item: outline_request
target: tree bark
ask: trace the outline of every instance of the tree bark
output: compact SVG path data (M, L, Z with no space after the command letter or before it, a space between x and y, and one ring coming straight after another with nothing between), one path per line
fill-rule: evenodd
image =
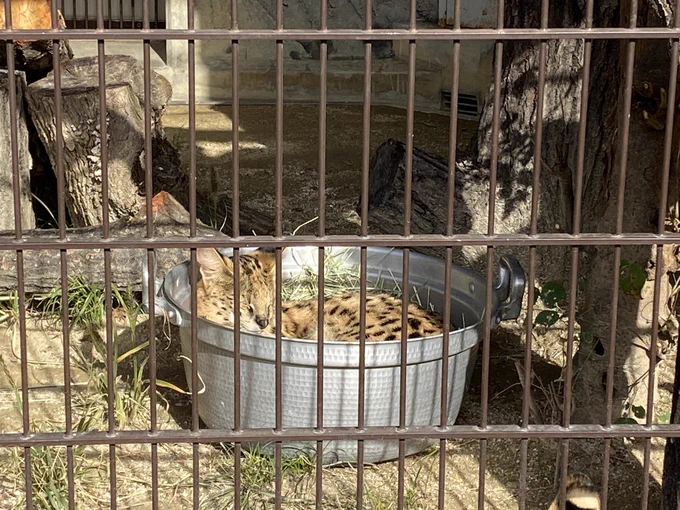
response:
M403 142L389 139L379 146L371 161L369 170L368 213L369 233L402 235L404 231L404 183L406 147ZM411 230L412 234L446 234L448 206L448 160L415 147L413 151L412 169ZM470 161L460 161L456 163L453 212L453 230L454 234L477 233L486 233L488 224L489 190L489 169L474 168ZM453 250L453 259L455 263L467 266L482 273L486 266L485 247L466 246L462 247L455 246ZM497 233L514 233L523 231L523 221L528 213L529 203L525 201L508 211ZM511 207L504 195L497 193L495 199L495 209L498 217ZM415 251L444 258L446 249L442 247L415 247ZM503 253L512 253L520 259L526 258L526 249L507 249ZM356 207L358 213L361 209L361 198Z
M41 40L37 41L17 40L14 48L16 69L26 71L28 84L45 76L53 67L54 46L52 40ZM17 29L52 29L51 0L13 0L11 5L12 9L12 28ZM58 46L60 62L65 62L73 58L73 53L67 40L60 40ZM0 49L0 66L7 66L6 44L1 44ZM61 29L65 28L65 22L61 12L57 11L58 16L57 25ZM5 28L5 12L3 7L0 13L0 28Z
M574 228L574 201L578 167L578 134L580 122L586 122L587 136L583 165L581 232L615 232L617 220L617 198L620 166L619 133L622 108L623 64L621 56L626 41L593 41L587 112L587 120L580 117L584 50L584 40L557 40L547 42L547 77L543 118L542 167L538 222L539 232L572 232ZM578 322L581 328L574 364L572 422L602 423L606 421L606 398L604 384L610 347L616 349L616 371L614 375L614 420L633 405L646 407L653 290L655 252L648 247L624 247L621 258L646 270L647 280L637 297L619 291L616 345L609 345L612 289L614 252L613 248L593 247L580 249L578 261ZM509 41L503 44L501 90L498 181L499 194L507 198L510 209L514 210L531 197L537 89L539 44L532 41ZM627 170L623 232L654 232L656 227L663 152L663 133L646 120L643 112L636 108L630 118L630 144ZM667 88L669 61L665 42L638 41L634 88L642 89L641 79ZM506 22L508 27L539 27L540 5L537 1L512 0L506 3ZM476 146L479 164L486 169L490 166L494 90L492 84L484 107ZM586 21L583 2L551 3L549 26L583 27ZM594 26L622 26L618 1L597 2ZM560 279L569 280L570 258L565 248L559 265L545 264L538 258L538 280ZM660 303L667 303L668 288L664 277ZM637 24L653 23L646 11ZM663 305L660 319L662 325L669 314ZM502 229L506 218L496 216L497 226ZM528 216L523 220L525 229L531 224Z
M15 218L13 184L13 157L11 149L10 97L9 78L8 71L0 70L0 203L4 204L3 213L0 217L0 230L10 230L15 228ZM35 218L32 205L30 183L30 174L32 159L29 150L29 143L24 102L24 96L26 88L24 72L16 72L16 111L18 115L16 125L18 167L20 179L20 215L22 228L31 229L35 228Z
M65 65L62 74L62 110L63 156L66 187L66 203L73 225L77 227L98 225L102 223L102 208L101 129L99 123L99 86L97 58L83 58L70 61ZM143 100L143 68L131 57L114 55L106 57L106 88L108 167L110 217L112 221L132 216L138 212L141 203L137 185L143 178L144 119ZM54 77L52 73L28 87L28 104L32 119L55 172L57 159L54 89ZM170 84L161 76L152 71L151 103L152 121L152 135L157 144L163 142L160 117L171 95Z

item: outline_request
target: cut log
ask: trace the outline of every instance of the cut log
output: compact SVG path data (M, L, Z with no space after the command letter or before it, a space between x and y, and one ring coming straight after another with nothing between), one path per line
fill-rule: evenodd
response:
M369 170L368 208L369 212L369 230L375 233L388 234L404 234L404 181L406 148L402 142L389 139L378 147L372 159ZM437 156L414 147L412 173L413 175L411 233L435 233L444 234L446 230L448 162ZM466 208L456 207L454 211L454 224L456 233L468 232L470 228L470 217ZM456 188L460 190L464 176L464 172L456 172ZM361 198L357 206L357 212L361 211Z
M0 217L0 230L14 230L15 224L13 181L13 160L11 148L10 101L9 75L7 71L0 70L0 201L3 205L3 213ZM29 229L35 228L35 218L32 205L30 185L30 173L32 161L29 149L29 140L24 103L24 96L26 87L25 76L23 72L16 72L16 85L17 137L20 194L21 224L22 228Z
M369 170L368 213L368 226L370 234L389 234L404 235L404 185L406 148L402 142L390 139L380 145L373 156ZM410 230L412 234L445 234L448 210L448 160L414 147L412 170L412 209ZM455 174L453 234L486 234L488 226L489 190L489 175L487 170L476 168L464 162L458 162ZM526 230L522 224L523 216L530 207L530 200L526 200L510 209L507 204L514 198L497 193L495 202L496 218L503 218L503 222L496 222L495 233L517 233ZM485 246L456 246L453 250L453 259L455 263L483 272L486 268ZM414 251L441 257L445 256L445 247L414 247ZM526 251L516 247L497 249L498 254L512 253L522 262L526 264ZM360 213L361 203L360 199L356 209Z
M56 250L28 250L23 252L24 262L24 287L27 294L45 292L60 286L60 252ZM169 193L160 193L154 197L153 204L154 216L154 234L155 238L170 237L189 237L189 213ZM146 249L111 249L112 283L121 288L130 288L141 291L142 265L146 257ZM67 264L69 277L80 277L92 285L99 287L104 286L104 259L103 250L88 250L67 250ZM0 251L0 294L6 294L17 290L16 253L9 251ZM112 238L125 238L138 239L147 237L144 209L138 216L129 221L121 220L111 225L110 234ZM175 265L189 259L191 253L186 249L157 249L158 273L162 274ZM67 238L72 241L102 238L102 227L87 227L67 230ZM51 228L24 232L26 236L35 239L55 238L59 233ZM225 236L221 233L198 222L197 227L197 236ZM7 232L0 232L0 238L13 238L14 230Z
M101 141L99 119L99 83L97 58L88 58L70 60L64 67L62 75L62 130L64 142L63 152L66 187L66 204L74 227L101 225L102 221L102 194ZM106 106L107 110L109 195L110 217L112 221L132 217L139 211L141 203L138 186L144 160L142 154L144 144L143 67L132 57L113 55L106 57ZM56 169L56 130L54 94L54 74L50 74L29 86L27 95L30 114L52 165ZM152 137L162 131L159 120L171 94L170 84L159 74L152 72L151 102L152 122Z
M53 67L53 56L54 46L51 40L32 41L28 40L16 40L15 45L16 69L25 71L27 75L27 82L31 83L45 76ZM52 29L51 0L12 0L11 4L12 20L12 28L17 29ZM59 56L61 62L65 62L73 58L73 53L67 40L60 40L59 45ZM6 44L0 44L0 66L7 66ZM65 22L61 12L57 10L58 16L58 28L65 28ZM5 12L3 7L0 11L0 28L5 28Z

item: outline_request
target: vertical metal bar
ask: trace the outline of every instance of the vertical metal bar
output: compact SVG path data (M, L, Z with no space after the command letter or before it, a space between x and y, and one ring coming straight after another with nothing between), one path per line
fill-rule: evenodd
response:
M663 245L658 244L656 248L656 258L652 318L652 334L649 352L650 366L648 377L648 391L646 409L646 426L652 425L654 417L654 383L656 375L657 353L657 345L659 329L659 317L661 282L664 271ZM673 131L675 108L670 107L666 112L666 121L661 187L659 199L659 211L657 229L658 234L664 234L669 186L670 168L672 153ZM673 40L672 45L670 74L668 92L668 104L675 105L678 72L679 40ZM648 506L651 445L651 438L645 439L643 474L642 509L646 510ZM675 8L675 28L680 28L680 0L677 0Z
M119 0L119 28L123 29L123 24L124 14L123 16L124 10L124 0Z
M152 125L151 98L151 77L150 40L143 41L144 91L144 110L145 130L144 141L145 163L145 181L147 237L152 239L154 234L153 217L153 167L151 129ZM149 383L150 405L150 431L155 434L157 430L157 389L156 385L157 371L156 337L155 326L155 299L154 292L149 292L149 299L149 357ZM158 465L158 443L151 443L152 491L152 510L157 510L159 504ZM147 249L147 261L149 269L149 279L148 284L150 289L155 289L154 249ZM147 31L150 27L149 14L149 0L143 0L143 29ZM134 19L134 1L133 3L133 21Z
M10 130L10 146L12 157L12 179L15 228L15 237L18 241L23 237L21 215L21 179L19 166L18 135L17 118L18 120L16 69L14 50L14 41L8 40L6 44L7 66L8 70ZM29 396L28 389L26 322L23 251L18 249L16 253L17 271L17 284L21 364L22 429L25 436L30 434ZM25 480L26 508L30 510L33 506L32 495L32 472L30 448L25 446L24 451L25 468L24 472ZM5 28L12 29L12 20L9 0L5 4Z
M542 164L543 115L545 91L547 51L548 43L545 41L541 41L539 48L538 65L538 82L536 116L536 128L534 144L534 169L532 185L531 226L531 235L536 235L538 231L538 208L540 192L540 176ZM534 291L534 282L536 278L536 246L530 246L529 261L527 313L524 367L522 417L522 427L528 427L530 419L529 410L529 405L531 397L531 390L533 323ZM528 439L522 439L520 445L520 469L518 502L520 510L526 510L527 471L528 467ZM548 26L549 0L542 0L540 28L546 30Z
M359 431L365 429L365 359L366 325L367 274L367 251L366 247L362 247L360 253L360 347L359 370L358 397L358 422L357 427ZM358 440L357 465L357 484L356 509L363 509L364 463L364 440ZM366 139L371 133L364 131L364 139Z
M276 366L275 371L276 386L275 397L275 431L281 431L282 427L282 334L281 330L282 312L282 249L277 247L276 252L276 309L276 324L275 339L276 343L275 362ZM276 441L275 448L275 508L279 509L282 508L282 441Z
M415 93L416 50L416 40L409 40L408 82L406 150L404 205L404 235L409 237L411 218L413 145L414 129ZM399 427L402 429L406 427L406 401L408 326L409 283L409 248L405 248L403 252L402 285L401 343L400 362L400 400ZM398 495L397 506L399 510L403 510L405 503L405 440L399 440L398 486ZM411 31L416 31L416 0L410 0L410 18L409 27Z
M503 50L503 44L500 40L495 42L494 99L492 121L492 142L490 166L488 226L488 235L493 235L495 226L495 210L498 158L499 128L500 119L501 81ZM481 408L481 427L485 428L488 424L488 400L491 320L490 313L492 305L492 285L494 257L494 250L493 246L487 246L486 297L485 301L482 371ZM480 450L478 504L480 510L484 508L485 477L487 458L487 439L480 439ZM504 0L498 0L498 6L497 27L502 30L504 24Z
M240 158L239 137L240 115L239 84L239 40L232 40L232 166L232 235L237 238L240 234L240 220L239 213L240 195L239 186ZM240 314L234 314L234 431L241 431L241 361ZM234 509L239 510L241 506L241 443L237 441L234 445ZM234 310L240 310L240 269L234 272ZM231 0L231 30L238 30L238 0ZM240 268L239 249L233 249L233 256L234 268Z
M105 288L106 343L107 357L107 396L108 430L109 434L115 433L115 383L114 368L115 362L112 311L112 290L111 249L104 249ZM102 192L103 238L107 240L110 236L110 221L108 169L108 150L105 72L104 42L101 40L98 48L99 56L100 104L100 115L102 142ZM110 507L115 510L117 506L116 454L116 447L112 443L109 447L110 484Z
M621 235L623 231L623 223L628 151L629 147L629 133L636 44L636 40L627 40L627 47L624 92L624 102L621 120L621 134L619 154L620 159L618 192L617 199L617 217L615 234ZM607 401L606 426L612 425L613 392L613 382L614 378L618 314L619 284L621 256L621 246L617 244L614 248L614 261L612 291L609 349L608 354L608 365L606 385L606 397ZM611 439L607 438L604 442L603 467L601 489L601 505L603 510L607 508L609 477L609 464L611 448ZM629 23L629 29L636 29L638 5L637 0L630 0Z
M327 124L326 120L328 59L327 41L323 39L320 43L319 142L318 164L319 178L319 237L323 237L325 233L326 191L326 134ZM317 353L317 430L323 430L323 422L324 356L324 282L324 268L325 252L321 246L318 250L318 299L317 336L318 340ZM321 510L323 499L323 441L317 441L316 470L316 481L315 485L316 493L316 509ZM328 7L327 0L320 0L320 30L327 30Z
M196 168L196 108L195 85L195 39L188 39L189 130L190 172L189 184L190 188L190 237L196 237L196 181L197 177ZM199 381L198 377L197 298L196 290L198 278L197 255L196 249L192 248L190 253L191 277L192 286L190 299L191 311L191 370L192 430L196 432L199 430L198 399L198 389ZM193 506L194 510L198 510L200 504L199 471L200 462L199 455L199 443L192 443L192 482ZM187 0L187 26L189 31L194 31L195 5L194 0Z
M112 17L113 19L112 12L112 0L108 0L108 28L111 29L112 27Z
M453 40L452 63L451 106L449 132L449 165L447 197L447 216L446 235L453 235L455 191L456 158L457 150L458 102L460 72L460 40ZM448 423L448 396L450 327L451 305L451 279L452 247L446 247L446 261L444 283L445 287L443 316L442 355L442 374L440 396L440 427L445 428ZM442 439L440 443L439 466L438 509L443 510L445 503L446 465L446 440ZM460 29L460 2L456 2L454 9L454 30Z
M196 237L196 130L195 125L196 113L195 84L195 39L188 39L188 92L189 152L189 201L190 223L190 237ZM188 31L194 31L194 0L187 0L187 21Z
M89 0L84 0L84 25L87 30L89 27ZM74 7L77 2L75 0L74 2ZM56 6L56 2L52 2L55 4Z
M234 431L241 431L241 391L240 387L241 381L241 358L240 335L240 313L234 313ZM240 509L241 505L241 465L240 461L241 451L241 442L236 442L234 446L234 468L235 472L234 487L234 509ZM240 249L234 249L233 252L234 276L234 310L240 310ZM237 235L238 230L234 230L234 235Z
M283 234L282 227L282 214L283 206L282 202L283 186L283 40L276 40L276 125L275 129L276 143L276 155L275 170L276 174L275 223L275 235L280 238ZM276 5L276 28L279 32L283 30L283 0L277 0Z
M368 237L368 201L370 156L371 102L372 69L372 43L367 40L364 44L364 85L362 123L362 134L363 138L362 151L361 200L361 237ZM360 345L358 381L358 430L363 430L365 426L365 381L366 327L367 273L367 247L361 247L360 256ZM363 509L364 461L364 441L359 439L357 455L357 485L356 508ZM372 31L372 0L366 0L365 23L365 31Z
M282 237L282 223L283 165L283 40L279 39L276 43L276 209L275 232L277 237ZM276 431L281 431L282 421L282 334L281 330L282 312L281 280L282 276L281 261L282 249L276 248L276 317L275 340L276 344L275 353L275 427ZM282 508L282 472L281 467L282 443L278 440L275 444L275 506L277 510ZM283 0L276 0L276 31L283 32Z
M590 68L592 48L592 40L585 40L584 47L584 56L578 140L576 178L574 188L573 225L573 234L579 234L581 229L581 217L584 167L585 163L585 150L590 77ZM563 427L569 427L570 423L573 373L573 351L576 305L578 288L578 270L579 248L575 245L571 250L571 269L568 314L568 329L563 410ZM566 502L566 477L568 468L569 440L565 439L561 444L561 459L560 474L561 478L559 496L560 510L564 510ZM593 0L586 0L586 28L592 28L593 20Z
M28 390L27 352L25 297L23 251L17 250L16 254L18 283L17 288L18 300L21 364L21 372L22 416L23 420L22 429L25 436L30 435L29 397ZM33 508L32 493L32 468L30 447L24 447L26 508L29 510ZM15 192L14 198L16 203L20 195ZM21 237L21 230L19 229L19 237ZM14 152L14 156L18 156L18 153ZM13 100L12 104L17 104Z
M70 354L69 304L68 293L67 251L63 248L60 252L60 265L62 320L64 378L65 434L69 437L73 431L72 422ZM63 141L62 122L55 122L55 149L57 184L57 212L59 237L62 241L66 238L65 203L65 183L63 161ZM55 114L55 118L62 118L62 100L59 40L53 40L53 59ZM67 494L69 510L75 507L74 468L73 446L66 446L67 466ZM57 2L52 2L51 8L52 26L54 30L58 29L58 21Z
M112 311L112 288L111 249L104 249L105 288L105 304L106 326L107 362L107 390L108 434L115 434L115 377L114 373L116 361L114 347ZM110 482L110 505L112 509L117 508L117 486L116 463L116 446L112 444L109 447Z
M101 162L102 180L102 235L104 239L110 238L110 221L108 169L108 141L107 114L105 66L105 51L104 40L98 40L99 101L100 105ZM115 426L114 403L114 377L113 366L114 360L112 314L111 277L111 249L104 249L105 288L105 304L106 326L105 330L107 358L107 394L108 428L109 433L113 433ZM116 508L116 450L115 445L109 445L110 492L110 503L112 508Z

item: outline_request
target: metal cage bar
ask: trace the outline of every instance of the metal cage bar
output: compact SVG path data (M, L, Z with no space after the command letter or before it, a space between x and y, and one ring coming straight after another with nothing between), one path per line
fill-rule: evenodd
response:
M132 29L123 28L123 0L120 4L119 28L112 28L110 0L105 21L104 0L96 1L96 29L89 29L89 4L85 2L84 28L58 29L57 3L53 1L51 30L21 30L12 28L10 1L5 0L6 28L0 31L7 50L15 227L15 238L0 237L0 251L16 252L21 362L22 433L0 434L0 447L24 448L26 507L32 508L31 447L61 446L66 448L69 509L75 507L73 446L108 445L110 507L117 508L116 455L120 444L151 444L152 509L159 508L158 445L170 443L192 444L193 508L200 504L199 447L201 443L234 442L234 508L241 508L241 446L242 442L275 441L274 507L283 508L282 448L285 441L311 441L316 443L315 508L323 508L323 441L357 440L356 508L364 507L364 445L367 440L398 440L397 509L405 508L406 468L406 440L427 438L439 441L438 508L444 508L446 495L446 441L454 439L480 440L478 508L485 508L485 479L489 439L517 439L520 443L518 508L526 509L529 440L548 439L560 441L560 508L564 510L570 439L603 439L601 506L607 508L611 440L628 436L645 439L641 508L648 508L651 438L680 437L678 425L653 425L654 384L659 326L658 317L664 245L680 243L680 234L665 233L664 218L668 198L674 108L667 109L658 223L656 233L624 233L624 207L636 44L642 39L667 39L672 42L668 103L675 104L680 40L680 0L677 1L673 28L641 28L637 26L638 0L630 0L627 27L593 27L594 0L587 0L584 28L549 28L549 0L541 0L540 28L504 28L505 2L498 0L497 27L480 29L461 28L460 2L456 2L452 29L419 29L416 22L416 0L409 0L409 29L373 29L371 0L367 0L364 29L328 29L328 0L321 0L319 29L283 29L283 0L276 0L276 29L239 29L237 0L231 0L231 25L227 28L195 30L194 0L187 0L187 30L158 30L158 0L154 0L154 22L150 18L150 0L142 0L142 29L135 29L135 4L132 0ZM167 248L190 249L191 282L198 282L198 250L205 247L233 249L233 262L238 269L241 249L253 246L275 248L276 259L275 429L243 429L241 421L241 364L240 317L234 316L234 423L232 429L203 429L199 421L198 333L196 284L191 290L191 426L189 430L160 430L157 423L157 370L153 292L149 296L149 369L150 421L148 430L117 430L115 411L115 357L112 312L112 250L137 247L146 251L150 288L154 288L155 250ZM532 425L530 403L533 324L527 320L523 368L521 425L489 424L491 316L484 314L482 349L481 417L479 426L448 424L448 362L442 363L438 425L413 427L406 426L407 336L410 250L416 247L438 247L446 249L444 316L450 315L452 249L463 246L486 247L486 310L491 308L495 251L497 247L526 246L529 251L528 315L532 317L537 246L570 247L571 263L563 417L561 425ZM107 139L105 40L142 40L144 81L144 166L146 201L146 237L139 240L111 237L107 143L101 145L103 238L73 241L66 234L63 114L59 45L65 39L97 40L99 83L99 127L103 141ZM43 40L52 43L55 97L58 238L44 239L23 235L20 204L21 185L18 154L15 40ZM156 238L154 232L151 88L151 40L186 40L188 45L189 133L189 194L190 234L188 238ZM276 76L275 235L253 237L240 234L239 205L240 166L239 151L239 54L242 41L267 40L276 45ZM229 40L232 62L232 237L219 239L197 235L196 72L196 40ZM408 74L406 110L406 152L404 174L404 227L402 235L369 235L368 204L370 158L373 41L408 40ZM583 39L583 65L572 233L540 233L538 227L538 193L541 185L543 120L549 42L560 39ZM500 114L504 41L539 40L530 234L495 234L495 197L499 165ZM319 41L318 235L290 236L283 234L284 40ZM428 40L449 41L453 45L446 231L419 235L411 232L413 162L417 71L416 44ZM360 235L327 235L326 230L327 112L329 40L362 41L364 50L362 133ZM454 234L454 220L461 41L494 40L493 110L489 186L488 230L486 234ZM67 250L103 250L106 312L107 431L75 432L72 421ZM60 258L65 415L65 432L44 433L31 431L27 359L25 279L23 255L26 250L59 250ZM581 220L593 40L619 40L626 50L619 146L617 211L615 232L581 233ZM360 338L358 418L356 427L324 427L324 248L335 245L360 247ZM304 429L283 427L282 391L282 249L306 244L318 247L318 337L316 391L316 427ZM376 246L403 247L399 423L397 427L365 427L366 348L367 248ZM646 423L637 425L612 424L619 274L622 246L643 245L656 249L656 262ZM607 417L605 425L577 425L570 422L579 253L586 246L613 247L615 264L611 300L610 346L606 381ZM234 304L239 309L242 284L239 271L234 271ZM449 344L442 340L442 360L448 361ZM443 339L447 338L451 326L445 320Z

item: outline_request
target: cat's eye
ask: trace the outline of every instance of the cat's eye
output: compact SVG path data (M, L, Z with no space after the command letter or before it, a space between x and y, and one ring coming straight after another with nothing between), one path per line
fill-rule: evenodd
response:
M254 309L252 305L248 305L248 311L252 314L254 313Z

